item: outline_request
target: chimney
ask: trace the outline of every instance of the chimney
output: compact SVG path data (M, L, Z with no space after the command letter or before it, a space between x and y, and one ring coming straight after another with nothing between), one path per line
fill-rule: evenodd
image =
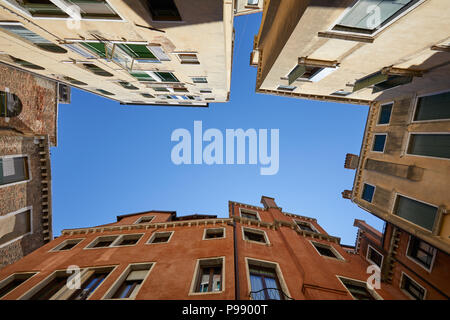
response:
M345 161L344 168L351 169L356 169L358 165L359 159L359 158L357 155L348 153L346 155Z
M341 193L343 198L346 199L352 199L352 190L345 190Z
M265 196L262 196L261 201L261 202L264 206L266 209L271 208L279 208L275 202L274 198L269 197Z

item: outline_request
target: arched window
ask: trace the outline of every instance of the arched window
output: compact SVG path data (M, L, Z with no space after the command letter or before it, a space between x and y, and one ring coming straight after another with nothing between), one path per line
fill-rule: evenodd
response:
M97 66L94 64L88 63L84 63L83 66L88 70L97 75L108 77L112 77L114 75L110 73Z
M14 62L26 68L37 70L45 70L45 68L34 64L30 62L11 56L10 57L13 61Z
M78 85L86 85L88 84L81 81L75 79L67 76L64 76L63 79L71 83L71 84Z
M19 115L21 113L22 109L22 103L18 96L14 94L8 92L0 91L0 117L15 117Z
M97 91L105 95L115 95L115 94L105 90L101 89L96 89Z

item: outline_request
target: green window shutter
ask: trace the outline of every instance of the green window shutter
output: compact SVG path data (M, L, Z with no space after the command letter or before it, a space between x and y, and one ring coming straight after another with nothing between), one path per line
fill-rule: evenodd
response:
M398 196L396 207L394 211L394 214L413 223L426 229L432 231L435 220L437 213L437 208L418 201L407 198L408 197Z
M412 82L413 78L413 76L406 76L390 75L387 80L380 83L375 84L372 93L374 93L382 91Z
M92 52L103 58L106 58L106 51L104 43L100 42L80 42L80 44Z
M362 89L381 82L385 81L390 77L386 74L382 74L381 72L378 72L360 79L356 81L354 86L353 88L353 92L355 92Z
M146 45L130 44L117 44L118 47L124 51L131 57L139 59L153 59L157 60L154 54L148 49Z
M160 81L167 82L179 82L179 81L175 76L173 73L169 72L155 72L155 74L162 80Z
M450 134L412 134L410 137L408 152L410 154L443 158L450 159Z
M64 17L70 17L66 13L57 6L48 0L46 3L33 3L27 2L21 5L25 8L25 9L29 11L32 16L43 17L49 16Z
M130 74L137 79L141 81L154 81L156 80L147 73L145 72L141 72L135 71L137 72L131 72Z
M289 73L288 77L289 85L290 85L296 80L303 75L306 71L306 66L304 65L298 65Z
M422 97L418 99L416 110L414 118L414 121L427 120L450 119L450 91L448 92Z

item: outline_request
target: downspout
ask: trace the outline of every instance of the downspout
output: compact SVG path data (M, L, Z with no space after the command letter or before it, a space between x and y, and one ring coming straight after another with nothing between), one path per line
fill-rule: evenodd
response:
M236 222L233 218L233 233L234 253L234 261L235 281L235 300L240 300L239 275L239 271L237 259L238 257L238 251L236 233ZM232 213L232 217L234 214L234 203L232 203L232 209L231 207Z

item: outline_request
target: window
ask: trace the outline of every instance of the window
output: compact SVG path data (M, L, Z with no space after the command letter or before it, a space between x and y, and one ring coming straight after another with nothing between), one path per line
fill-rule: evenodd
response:
M375 134L374 136L374 140L372 148L372 151L379 152L384 152L387 135L385 134Z
M150 94L146 93L141 93L141 97L142 96L146 98L154 98L154 96Z
M83 66L88 70L97 75L108 77L110 77L114 75L110 73L97 66L94 64L88 63L84 63Z
M152 222L155 217L153 216L145 216L141 217L133 223L135 224L148 223Z
M302 64L298 64L288 75L289 83L290 84L297 80L297 79L310 80L316 75L324 69L325 68L315 66L311 66Z
M169 231L171 232L155 232L150 238L148 242L149 244L160 243L165 243L169 242L173 234L173 231Z
M418 98L415 112L413 121L445 120L450 119L450 107L449 109L450 101L450 91L448 92L420 97Z
M119 236L102 236L97 238L92 242L85 248L99 248L110 247L113 243Z
M138 293L143 283L154 265L153 263L145 263L143 264L134 264L129 266L113 286L110 291L106 294L104 298L109 299L134 299Z
M8 294L19 286L30 278L36 274L34 273L18 273L12 275L0 282L0 299L4 296Z
M32 232L32 217L31 206L5 215L0 217L0 248L22 238Z
M247 0L247 4L250 5L258 5L259 0Z
M225 238L225 229L223 228L213 228L209 229L205 229L204 231L203 240L208 239L214 239L221 238Z
M411 235L409 241L407 252L407 256L420 265L429 271L430 271L435 257L437 252L436 248L433 247L420 239L415 237Z
M90 51L94 53L98 56L102 58L106 58L106 53L105 44L102 42L80 42L80 45L84 47Z
M393 104L394 103L390 103L390 104L383 105L380 107L378 123L376 124L380 125L385 124L389 124L392 110Z
M105 95L111 95L109 96L115 95L115 94L105 90L101 89L97 89L95 90Z
M402 76L379 72L371 74L356 81L353 88L353 92L372 86L373 88L372 93L383 91L389 89L412 82L414 76L408 75Z
M67 300L84 300L88 299L99 285L103 282L113 269L114 268L97 268L92 270L88 270L86 275L87 279L82 283L81 287L74 292Z
M200 93L204 93L209 94L207 93L212 93L212 90L210 89L200 89Z
M26 28L19 22L0 22L0 28L21 38L27 41L31 42L38 47L43 50L55 53L67 53L67 50L58 46L37 34L31 31Z
M140 81L162 82L179 82L179 81L172 72L164 72L142 71L134 71L130 73L133 77L134 77Z
M243 218L259 221L260 221L260 219L258 213L256 211L252 211L241 209L240 210L240 216Z
M357 300L377 300L381 299L376 293L374 290L368 288L366 284L366 282L350 279L341 277L338 277L338 278L349 292L354 299Z
M140 239L143 235L144 234L132 234L128 235L122 235L117 241L113 243L113 246L131 246L137 244Z
M302 221L295 220L295 222L300 229L306 231L317 233L318 231L313 227L311 223Z
M344 259L332 246L320 243L310 241L311 243L321 256L324 256L337 259L340 260L344 260Z
M396 201L393 214L394 214L410 222L426 229L432 231L437 214L437 208L419 201L414 200L400 195L398 195Z
M139 88L130 83L126 81L118 81L117 84L118 84L124 88L130 90L138 90Z
M379 0L375 1L369 0L359 0L345 15L338 24L333 27L333 30L366 34L372 34L384 26L392 22L396 18L414 5L420 1L418 0ZM379 13L380 17L379 21L373 19L373 15L375 14L375 10Z
M367 250L366 259L376 265L380 268L382 267L383 257L383 255L372 247L373 246L368 245Z
M32 289L32 291L24 296L23 299L32 300L49 300L56 297L60 295L62 291L65 291L67 287L66 288L67 281L70 275L70 274L65 271L57 271L51 276L45 280L40 284L36 287L37 291Z
M362 195L361 198L366 201L368 202L372 202L375 190L375 187L371 185L365 183L363 187Z
M12 57L14 56L9 56L11 60L15 63L20 65L21 66L25 68L36 70L45 70L45 68L32 63L18 58Z
M15 117L19 115L21 113L22 109L22 103L18 96L9 92L0 91L0 117Z
M351 94L352 93L344 90L339 90L333 93L331 93L331 95L340 96L346 96Z
M28 160L28 156L6 156L0 159L0 186L28 180L30 179Z
M426 290L411 278L404 273L402 273L401 283L400 284L400 288L408 295L414 299L419 300L424 300L426 292Z
M257 229L243 228L243 239L247 241L257 242L259 243L268 244L269 242L267 238L267 236L265 232Z
M86 85L88 84L81 81L75 79L67 76L64 76L63 79L70 82L71 84L78 85Z
M276 272L275 268L265 267L257 265L253 265L249 264L249 270L251 289L251 296L252 300L280 300L284 299L284 295L279 293L282 292L281 288Z
M198 59L197 54L193 53L179 53L177 54L180 60L181 64L200 64L200 63Z
M411 134L407 151L408 154L441 158L450 159L450 134Z
M208 83L207 78L205 77L192 77L192 81L195 83Z
M283 85L279 85L277 88L277 90L288 91L293 91L297 88L294 86L289 86Z
M147 3L151 14L154 21L181 21L181 17L175 4L173 0L148 0Z
M69 239L64 241L53 249L50 251L66 251L71 249L74 247L84 239Z
M213 259L205 259L197 260L196 271L193 284L194 284L194 289L191 285L191 293L204 293L223 292L223 266L224 258L215 258Z

